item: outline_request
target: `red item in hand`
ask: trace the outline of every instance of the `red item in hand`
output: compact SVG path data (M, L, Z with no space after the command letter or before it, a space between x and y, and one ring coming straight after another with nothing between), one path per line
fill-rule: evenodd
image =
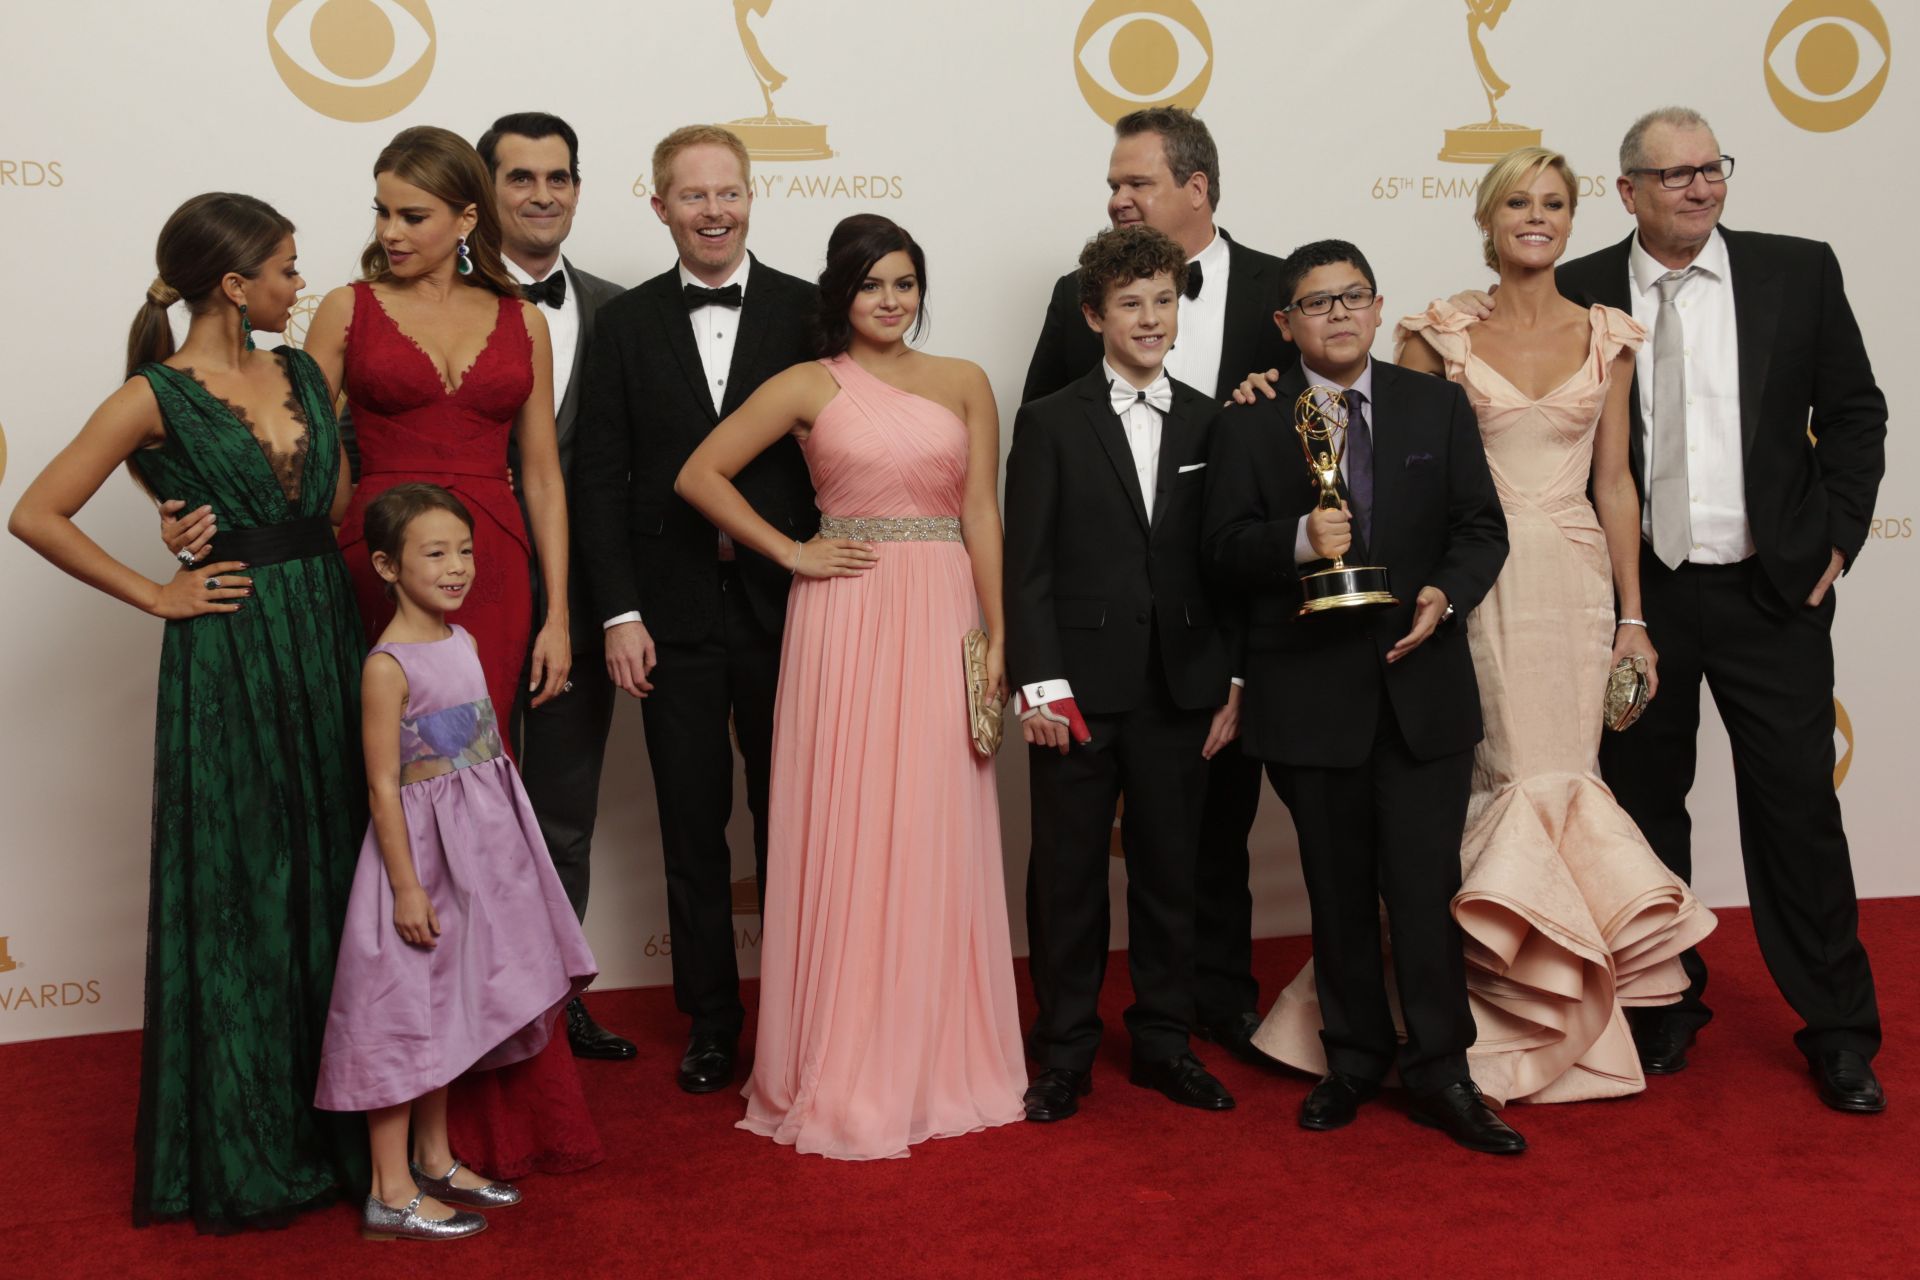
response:
M1037 714L1053 722L1066 725L1073 740L1082 746L1091 741L1091 732L1073 698L1059 698L1040 705L1031 709L1030 714Z

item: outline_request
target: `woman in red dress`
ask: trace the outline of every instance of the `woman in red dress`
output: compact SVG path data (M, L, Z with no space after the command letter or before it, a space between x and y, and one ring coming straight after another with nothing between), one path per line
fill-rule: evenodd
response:
M490 697L500 716L511 716L524 670L539 704L565 691L571 658L567 611L567 518L552 409L550 340L545 322L501 265L499 228L486 166L470 144L443 128L414 127L398 133L374 164L376 231L362 259L362 279L326 295L310 327L305 348L349 402L362 463L361 476L339 533L369 640L385 627L394 609L364 547L362 515L368 502L396 484L421 480L457 494L473 515L476 574L461 620L476 639ZM556 1037L545 1052L522 1064L464 1077L454 1085L452 1145L462 1158L496 1178L583 1168L602 1156L565 1037ZM530 555L536 545L547 591L547 615L533 632ZM512 490L507 457L510 438L519 450L519 473L533 527L531 539Z

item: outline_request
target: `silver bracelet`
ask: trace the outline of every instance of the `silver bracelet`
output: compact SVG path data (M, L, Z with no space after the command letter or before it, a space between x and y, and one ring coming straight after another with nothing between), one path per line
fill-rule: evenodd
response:
M1622 617L1616 620L1616 629L1621 626L1635 626L1645 630L1649 627L1643 619Z
M797 576L797 572L802 551L803 551L803 544L798 540L793 540L795 548L795 555L792 566L790 568L790 576Z

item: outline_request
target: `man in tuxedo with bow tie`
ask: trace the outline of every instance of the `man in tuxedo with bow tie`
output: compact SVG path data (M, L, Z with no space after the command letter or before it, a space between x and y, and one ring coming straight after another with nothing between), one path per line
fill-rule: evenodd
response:
M1025 1095L1029 1120L1056 1121L1072 1115L1091 1088L1091 1069L1102 1031L1096 1008L1109 944L1108 849L1117 804L1124 795L1123 838L1128 879L1129 967L1136 999L1124 1016L1132 1041L1131 1080L1182 1104L1212 1111L1230 1109L1234 1100L1192 1053L1195 861L1209 761L1235 737L1239 698L1232 681L1235 628L1204 580L1199 527L1209 434L1217 409L1209 397L1167 376L1161 365L1176 336L1187 262L1179 244L1149 227L1106 230L1086 245L1078 274L1084 324L1101 339L1103 355L1068 387L1022 406L1015 427L1006 483L1006 580L1009 682L1018 687L1023 734L1029 744L1033 843L1029 912L1039 923L1035 988L1041 1010L1030 1042L1042 1069Z
M1182 108L1161 107L1132 112L1117 121L1107 177L1109 220L1116 227L1147 225L1178 243L1187 259L1179 323L1180 341L1163 354L1167 373L1217 403L1250 372L1290 363L1296 352L1270 319L1280 307L1281 260L1242 244L1214 223L1222 185L1217 148L1205 123ZM1198 931L1194 989L1198 1032L1245 1061L1266 1062L1249 1039L1257 1025L1258 986L1252 974L1249 834L1256 817L1260 791L1260 768L1233 742L1212 758L1197 873ZM1102 343L1083 318L1077 272L1067 272L1055 285L1022 392L1024 404L1080 380L1102 357ZM1037 915L1028 909L1030 963L1043 963Z
M607 674L615 686L641 699L668 887L669 932L676 1004L693 1024L677 1080L688 1093L716 1092L732 1080L743 1018L732 921L731 854L725 832L733 806L734 734L744 766L758 880L764 886L772 716L789 571L726 538L673 492L674 477L706 434L771 375L811 357L818 289L756 260L746 248L752 197L749 156L737 136L719 126L694 125L669 134L654 150L652 208L673 238L679 259L673 267L602 307L585 369L574 501L583 567L604 630ZM798 542L812 537L819 523L807 469L796 442L790 437L763 453L733 481L759 514Z
M1506 524L1468 398L1457 385L1370 358L1382 308L1372 269L1357 247L1325 240L1296 249L1286 266L1287 303L1276 316L1301 355L1281 372L1275 398L1227 408L1215 428L1205 507L1206 551L1247 603L1242 740L1294 817L1312 919L1314 969L1328 1073L1307 1097L1298 1119L1309 1130L1330 1130L1349 1124L1394 1068L1412 1096L1413 1114L1475 1151L1518 1154L1526 1144L1486 1106L1469 1078L1466 1054L1474 1039L1460 932L1449 908L1461 882L1460 850L1481 717L1474 666L1461 620L1491 588L1508 554ZM1339 509L1324 509L1294 426L1295 402L1311 385L1342 393L1347 411ZM1397 604L1302 615L1303 577L1340 555L1387 568ZM1382 959L1380 909L1384 902L1405 1038L1399 1045Z
M573 476L583 367L599 307L622 292L619 286L579 269L563 255L581 194L577 134L565 120L545 112L519 112L499 117L475 145L492 175L505 266L546 317L553 346L553 390L560 459L564 475ZM614 695L601 658L601 632L593 620L584 576L576 571L570 584L574 661L569 683L563 693L535 709L524 696L515 711L516 748L522 777L557 873L577 915L584 921L590 884L590 854ZM636 1056L633 1043L600 1027L579 997L567 1007L567 1031L572 1051L579 1057L622 1060ZM534 557L535 617L544 614L544 589ZM578 529L569 562L580 564ZM510 466L519 471L510 445Z

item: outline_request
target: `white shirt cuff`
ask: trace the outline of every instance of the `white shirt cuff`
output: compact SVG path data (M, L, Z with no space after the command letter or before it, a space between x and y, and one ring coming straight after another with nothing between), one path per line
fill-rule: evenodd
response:
M629 611L606 620L603 624L603 630L610 629L616 626L628 623L642 622L642 614L638 611Z
M1230 677L1230 683L1233 687L1240 688L1244 688L1245 684L1244 678L1239 676Z
M1070 683L1064 679L1032 683L1022 686L1019 692L1020 703L1015 709L1016 715L1023 714L1028 709L1037 707L1053 701L1073 698Z
M1308 516L1302 516L1298 522L1294 552L1296 565L1304 565L1322 559L1313 549L1307 530Z

